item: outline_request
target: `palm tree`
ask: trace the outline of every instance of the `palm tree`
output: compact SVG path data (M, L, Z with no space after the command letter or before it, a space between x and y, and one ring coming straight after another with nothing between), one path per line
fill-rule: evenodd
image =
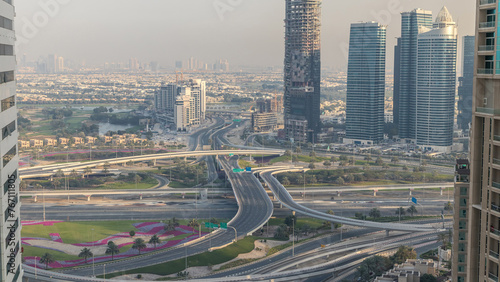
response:
M156 245L160 243L161 243L161 241L159 237L156 234L152 236L148 243L150 244L154 244L154 249L156 249Z
M414 215L414 213L418 213L418 212L417 208L413 205L411 206L407 209L407 212L411 214L412 218Z
M109 241L108 244L108 246L105 252L107 255L111 254L112 258L113 261L114 259L114 255L119 253L120 252L119 248L113 241Z
M405 209L402 207L401 207L397 209L395 213L397 215L404 216L406 213Z
M48 265L51 263L55 262L55 259L52 254L48 253L46 253L40 258L39 262L45 264L45 268L48 269Z
M85 176L86 176L87 179L88 177L92 172L92 169L89 167L84 168L84 172L83 170Z
M195 230L199 225L198 221L196 219L192 219L189 223L188 226L192 228L193 228L193 232L194 234L196 230Z
M87 262L87 258L89 258L93 256L93 254L89 248L85 248L83 249L82 249L78 256L79 257L83 257L85 261L86 264Z
M73 169L70 174L70 178L76 178L74 179L78 178L78 174L76 170Z
M417 254L414 248L406 246L400 246L397 252L395 253L393 257L392 257L395 263L400 264L405 262L409 259L415 259L417 258Z
M147 247L145 242L142 238L138 238L134 240L134 243L132 247L133 249L137 249L139 251L139 255L141 254L141 250Z

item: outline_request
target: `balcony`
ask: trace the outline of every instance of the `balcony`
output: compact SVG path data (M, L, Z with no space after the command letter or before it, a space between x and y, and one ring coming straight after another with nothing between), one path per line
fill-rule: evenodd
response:
M477 113L481 113L493 115L500 115L500 109L487 108L481 107L477 107L476 110Z
M485 5L494 4L498 1L494 0L480 0L480 5Z
M480 74L487 75L492 75L494 73L494 69L488 69L482 68L478 68L477 70L477 74L482 75Z
M499 212L500 212L500 207L494 204L491 204L491 210L493 210Z
M494 275L493 273L489 273L489 276L488 276L491 281L498 282L499 280L498 281L498 276Z
M493 28L497 25L496 24L494 21L490 21L488 22L480 22L479 25L479 29L484 29Z
M493 51L495 50L495 46L493 45L481 45L478 47L478 51L481 52L488 52Z

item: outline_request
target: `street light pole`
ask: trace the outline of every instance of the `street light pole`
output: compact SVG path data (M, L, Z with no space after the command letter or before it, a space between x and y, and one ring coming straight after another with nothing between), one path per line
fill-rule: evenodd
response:
M235 242L237 242L237 231L235 227L229 226L228 227L228 228L232 228L235 232Z
M92 237L92 245L93 249L92 256L92 265L93 277L95 277L95 261L94 257L95 259L94 250L94 246L93 233L94 229L92 227L91 231Z
M294 253L295 237L294 233L295 231L295 227L294 229L295 222L295 218L292 218L293 227L292 228L293 235L292 238L292 257L294 257Z
M36 255L35 257L35 279L37 279L37 259L38 259Z

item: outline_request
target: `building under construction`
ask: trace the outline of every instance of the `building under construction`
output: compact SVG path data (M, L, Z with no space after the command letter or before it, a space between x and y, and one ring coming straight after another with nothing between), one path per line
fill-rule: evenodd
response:
M285 91L284 107L285 115L285 130L287 137L292 139L296 142L314 142L320 129L320 93L321 71L321 57L320 53L321 45L320 37L321 21L321 0L286 0L285 39L284 85Z

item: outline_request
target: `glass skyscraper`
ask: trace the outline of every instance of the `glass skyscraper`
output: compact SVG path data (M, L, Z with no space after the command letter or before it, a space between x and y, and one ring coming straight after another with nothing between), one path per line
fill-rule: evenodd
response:
M456 25L446 7L443 7L437 17L432 29L424 27L419 28L421 31L417 37L417 63L416 86L416 144L425 150L431 150L445 152L450 152L453 141L453 132L456 86L457 35L457 30Z
M432 12L420 9L416 9L410 12L406 12L402 13L402 24L401 37L398 41L398 45L400 57L395 59L395 64L399 64L393 69L399 70L399 74L395 75L398 80L395 84L394 101L397 103L393 106L397 107L394 112L399 115L393 119L398 122L399 138L406 139L416 140L416 85L417 63L417 39L422 27L432 28Z
M321 32L321 0L286 0L285 37L284 88L284 99L285 129L287 137L297 142L313 142L318 141L316 137L320 129L320 106L321 62L321 43L320 38Z
M346 127L346 137L343 143L375 144L383 140L384 120L385 76L386 42L386 27L374 22L366 23L355 23L351 25L348 65L347 90Z
M459 97L458 106L458 110L457 123L459 128L465 131L469 131L469 125L472 120L472 104L473 84L474 68L475 46L475 36L463 36L463 62L462 69L463 67L462 75L459 79L458 95Z

